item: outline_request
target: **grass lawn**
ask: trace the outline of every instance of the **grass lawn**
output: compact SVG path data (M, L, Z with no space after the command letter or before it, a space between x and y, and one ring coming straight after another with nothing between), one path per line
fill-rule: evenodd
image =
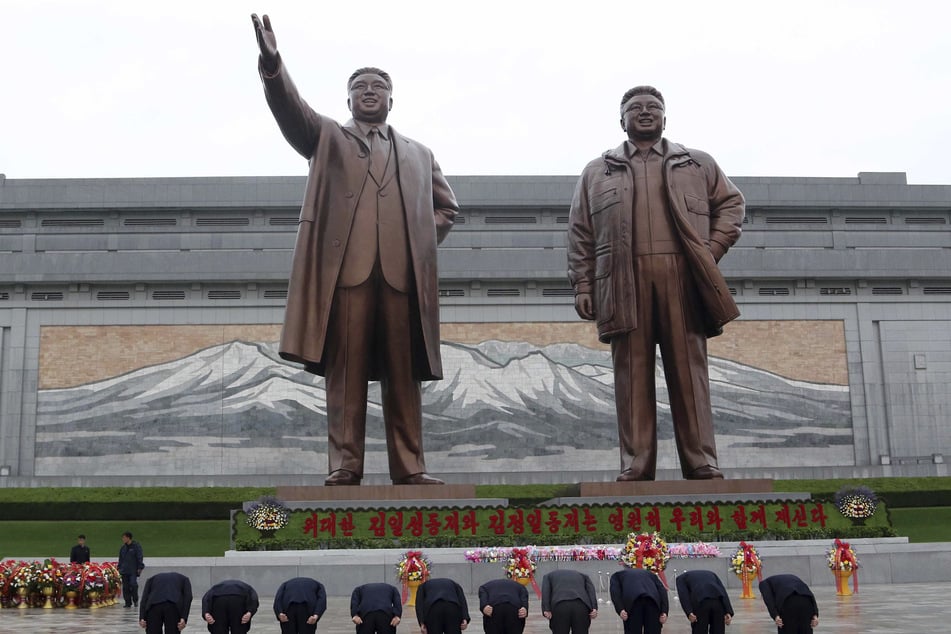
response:
M135 540L141 543L147 566L149 557L196 556L222 556L230 547L229 520L207 521L41 521L0 521L0 559L40 559L51 557L68 562L70 549L76 542L76 535L84 533L93 558L107 557L116 560L121 543L121 534L126 531L132 531Z
M893 525L899 536L907 536L912 543L930 542L944 542L951 541L951 507L918 507L916 508L906 508L890 509L890 515Z

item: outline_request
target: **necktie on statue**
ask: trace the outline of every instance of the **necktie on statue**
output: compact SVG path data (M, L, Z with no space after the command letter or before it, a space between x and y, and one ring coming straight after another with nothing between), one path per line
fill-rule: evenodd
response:
M387 157L387 143L379 129L373 126L369 134L370 146L370 172L377 184L382 183L385 172Z

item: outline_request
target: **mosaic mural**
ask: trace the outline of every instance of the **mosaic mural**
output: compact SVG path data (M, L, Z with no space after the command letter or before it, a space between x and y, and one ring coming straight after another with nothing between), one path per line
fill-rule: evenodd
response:
M77 334L62 326L42 337L35 466L37 475L323 474L326 470L326 405L323 380L279 359L274 342L238 337L183 353L166 350L155 353L160 362L142 363L150 356L142 351L135 360L118 363L101 345L104 337L123 326L82 327L89 335L100 329L98 352L85 361L92 380L69 386L60 366L51 366ZM618 462L611 359L608 349L571 342L553 343L479 338L469 332L463 341L443 341L444 380L423 385L424 434L429 470L434 473L507 471L616 469ZM711 355L710 378L718 446L723 467L853 464L851 415L848 385L788 376L741 361ZM379 386L371 385L367 437L368 473L387 472ZM663 372L659 359L656 366L659 408L660 468L677 468ZM193 326L160 326L152 334L163 342L176 333L191 345L202 345ZM836 348L835 362L845 366L844 341L840 325L829 331L841 339L823 342L824 355ZM105 378L91 366L127 367L140 366ZM802 322L788 322L801 343ZM782 344L774 333L770 338L774 347ZM225 337L241 329L231 325ZM837 371L823 377L846 375Z

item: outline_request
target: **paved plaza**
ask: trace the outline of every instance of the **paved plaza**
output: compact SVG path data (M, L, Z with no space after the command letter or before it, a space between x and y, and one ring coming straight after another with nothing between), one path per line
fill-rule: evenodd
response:
M943 608L951 591L951 582L861 586L859 594L849 597L836 597L831 586L813 587L819 603L820 621L817 631L839 634L861 634L894 633L911 634L948 631L949 613ZM137 609L124 609L121 604L95 610L0 609L0 634L78 634L85 633L112 634L141 632L137 625ZM746 634L776 632L761 600L740 600L738 592L730 592L736 614L733 625L726 630L730 634ZM349 597L330 597L327 611L318 626L318 634L353 634L354 628L349 619ZM622 632L621 623L611 607L606 593L600 592L600 600L607 602L592 627L591 634L617 634ZM280 632L271 608L273 597L264 597L261 610L252 622L252 632ZM664 630L665 634L688 634L690 629L673 592L671 598L671 618ZM524 634L549 634L547 623L541 615L538 601L532 596L528 623ZM207 629L200 617L200 598L196 596L186 632L203 632ZM482 632L481 621L477 613L478 604L476 597L469 597L473 622L470 631ZM405 622L397 631L405 634L419 634L410 607Z

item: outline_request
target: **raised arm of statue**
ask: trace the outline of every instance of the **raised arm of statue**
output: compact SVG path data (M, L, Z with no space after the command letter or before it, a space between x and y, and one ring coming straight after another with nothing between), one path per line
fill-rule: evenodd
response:
M260 51L262 66L266 73L273 74L278 69L279 59L277 48L276 39L269 17L265 14L260 20L255 13L251 17Z

